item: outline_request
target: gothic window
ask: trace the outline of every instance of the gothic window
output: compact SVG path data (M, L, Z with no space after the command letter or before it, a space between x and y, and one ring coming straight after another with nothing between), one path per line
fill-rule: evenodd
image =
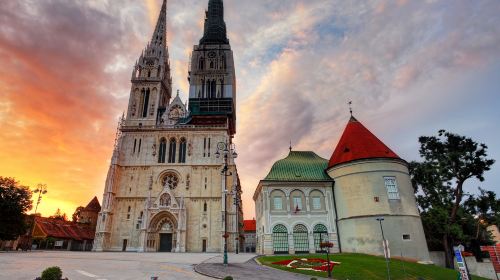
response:
M208 145L207 156L210 157L211 145L211 138L208 138Z
M131 220L130 219L131 206L128 206L127 215L127 220Z
M151 77L151 70L148 70L148 77L147 75L148 78Z
M329 242L329 239L327 229L323 224L318 224L314 227L313 232L314 244L316 252L324 252L324 249L321 248L320 245L322 242Z
M161 66L159 66L157 72L157 77L160 77L161 71Z
M214 62L212 61L210 61L210 69L213 69L214 67Z
M150 91L148 88L147 90L143 89L142 92L142 101L141 103L143 104L142 111L142 116L143 118L147 117L148 108L149 104Z
M186 162L186 158L187 142L185 138L181 138L179 146L179 163L184 163Z
M199 69L202 70L204 69L204 58L202 57L200 57L199 62Z
M134 139L133 152L134 155L136 151L137 139Z
M287 228L283 225L279 224L279 225L274 226L272 235L273 249L274 253L277 254L282 253L287 254L289 249L288 248L288 233Z
M174 189L177 187L179 181L177 175L173 173L168 173L163 177L162 182L162 186L167 187L173 190Z
M204 140L203 151L203 157L207 156L206 155L206 149L207 143L207 139L205 136Z
M304 225L300 224L297 224L293 229L293 236L295 252L298 253L307 253L309 252L309 248L308 233L307 229Z
M205 202L203 207L203 211L206 212L207 212L207 203Z
M138 155L141 151L142 139L139 139L138 151Z
M162 138L160 141L158 157L158 163L165 163L166 157L166 152L167 142L165 138Z
M210 99L214 99L216 95L216 81L214 80L212 80L210 84Z
M227 65L226 62L226 58L223 54L221 60L222 58L222 68L225 69L226 69Z
M170 206L171 202L171 198L169 194L167 193L165 193L161 195L160 199L160 203L159 203L161 207L166 207Z
M176 155L176 140L175 138L171 138L169 144L169 154L168 163L175 163Z

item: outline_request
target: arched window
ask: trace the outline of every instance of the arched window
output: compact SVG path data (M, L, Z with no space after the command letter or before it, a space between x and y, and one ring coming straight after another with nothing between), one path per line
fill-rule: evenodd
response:
M176 155L176 140L175 138L171 138L170 140L169 147L169 154L168 163L175 163Z
M161 66L159 66L157 72L157 77L160 77L161 71Z
M291 211L295 214L298 214L306 212L305 201L305 196L303 192L299 190L294 190L290 195L290 207Z
M304 225L300 224L297 224L293 229L293 235L295 252L298 253L307 253L309 252L309 248L308 233L307 229Z
M160 199L160 203L159 203L161 207L166 207L170 206L171 202L171 198L169 194L167 193L165 193L161 195Z
M162 138L160 141L158 157L158 163L165 163L166 157L166 150L167 142L165 138Z
M147 76L148 78L151 77L151 70L148 70L148 75Z
M216 80L212 80L210 84L210 99L214 99L216 96Z
M204 69L204 58L202 57L200 57L199 62L199 69L202 70Z
M273 249L274 253L277 254L287 254L288 252L288 233L287 228L283 225L279 224L275 226L274 226L272 235Z
M143 89L142 92L142 105L143 103L142 112L142 116L143 118L147 117L149 102L150 94L150 90L148 89Z
M286 197L284 192L280 190L275 190L271 192L271 211L285 211L287 210L286 201Z
M316 252L324 252L324 249L321 248L320 245L322 242L329 242L329 239L327 229L323 224L318 224L314 227L313 231L314 243Z
M312 211L324 211L325 209L325 203L323 193L317 190L313 190L309 195L310 209Z
M187 142L185 138L181 138L179 146L179 163L184 163L186 162L186 158Z
M206 212L207 212L207 203L205 202L203 207L203 211Z

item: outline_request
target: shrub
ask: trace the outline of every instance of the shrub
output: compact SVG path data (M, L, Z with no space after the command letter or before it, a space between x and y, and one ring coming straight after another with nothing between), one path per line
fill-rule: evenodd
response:
M313 277L309 280L317 280L317 278Z
M60 268L56 266L54 267L50 267L46 269L42 272L41 279L44 280L60 280L62 276L62 272Z
M224 280L233 280L233 277L231 276L227 276L222 279Z

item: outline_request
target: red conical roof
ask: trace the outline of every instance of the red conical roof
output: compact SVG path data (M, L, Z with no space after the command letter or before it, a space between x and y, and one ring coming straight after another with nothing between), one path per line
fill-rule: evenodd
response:
M389 148L357 120L353 117L351 117L344 131L342 136L333 153L329 162L328 168L344 163L360 159L381 158L391 158L400 159L400 157Z

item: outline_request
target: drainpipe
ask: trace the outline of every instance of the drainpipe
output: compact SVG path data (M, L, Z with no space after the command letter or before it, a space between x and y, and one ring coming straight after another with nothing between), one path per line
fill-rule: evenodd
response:
M332 184L332 193L334 206L335 214L335 222L337 234L339 249L339 253L342 253L341 241L340 236L338 224L338 216L336 204L336 199L334 189L335 185L335 181L333 179Z

